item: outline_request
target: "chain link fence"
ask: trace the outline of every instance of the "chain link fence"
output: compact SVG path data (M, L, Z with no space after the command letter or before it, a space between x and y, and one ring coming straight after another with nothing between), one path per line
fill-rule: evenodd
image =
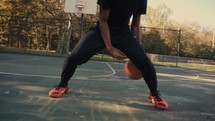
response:
M0 15L0 48L18 48L24 50L25 53L27 51L25 50L45 51L59 53L63 54L68 52L72 50L72 49L76 44L79 40L81 36L85 36L85 34L89 31L90 27L95 26L95 22L90 22L83 20L75 21L72 19L60 19L36 18L32 18L17 16L12 16ZM173 29L169 29L146 27L141 27L141 38L140 42L149 56L152 61L157 62L168 62L175 63L176 66L178 66L178 63L192 63L211 64L215 64L215 62L211 60L188 58L180 57L180 53L181 53L180 49L181 43L180 44L181 34L181 30ZM103 51L101 54L105 53ZM104 56L102 54L102 59ZM70 48L70 50L67 49Z
M64 53L68 53L75 45L80 38L81 34L83 34L83 35L89 31L90 26L96 25L95 24L95 23L84 21L83 23L83 30L80 30L80 26L82 26L80 22L77 18L65 19L61 18L57 19L51 18L53 19L47 18L34 18L18 16L14 16L0 15L0 46L3 47L10 47L24 49L30 49L44 51L52 51ZM71 48L70 50L68 49Z
M141 27L141 38L140 42L148 54L149 58L154 62L161 62L170 63L171 65L175 63L175 66L178 66L179 63L189 63L202 64L206 64L215 65L215 61L213 60L205 59L201 59L185 57L181 57L181 50L181 46L183 46L181 42L182 30L180 29L166 29L162 28L146 27Z

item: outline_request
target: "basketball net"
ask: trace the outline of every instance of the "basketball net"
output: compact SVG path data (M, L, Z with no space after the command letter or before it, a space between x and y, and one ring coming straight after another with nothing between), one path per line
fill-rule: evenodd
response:
M76 0L75 4L75 8L76 10L75 14L78 18L82 18L81 17L86 7L86 2L83 0Z

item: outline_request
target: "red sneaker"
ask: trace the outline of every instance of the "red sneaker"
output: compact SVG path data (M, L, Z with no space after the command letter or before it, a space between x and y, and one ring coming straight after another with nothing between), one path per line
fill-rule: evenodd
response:
M61 96L69 91L69 89L66 85L66 87L57 86L55 87L49 91L49 96L55 98L61 97Z
M160 94L152 95L150 94L148 98L148 101L154 104L155 107L160 109L167 110L168 108L168 103L162 98Z

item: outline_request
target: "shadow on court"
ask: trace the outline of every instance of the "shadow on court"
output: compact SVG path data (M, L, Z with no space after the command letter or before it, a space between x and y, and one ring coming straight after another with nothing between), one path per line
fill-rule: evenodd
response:
M143 80L131 80L126 77L123 72L123 63L108 62L100 61L91 61L77 68L77 70L73 78L69 81L70 92L61 98L56 99L48 97L48 92L53 86L59 82L60 78L61 69L65 58L38 56L16 54L0 53L0 120L3 121L82 121L215 121L215 109L214 104L215 96L215 72L210 72L172 67L156 66L159 89L162 95L169 103L169 109L165 111L157 109L151 104L147 102L147 97L149 92L148 88Z

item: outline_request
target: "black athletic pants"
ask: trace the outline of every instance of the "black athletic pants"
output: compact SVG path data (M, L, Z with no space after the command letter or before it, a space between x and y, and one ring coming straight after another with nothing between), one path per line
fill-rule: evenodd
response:
M147 56L140 44L129 29L125 29L127 30L115 31L111 31L110 33L112 45L126 54L127 57L141 70L143 77L147 84L152 94L153 93L157 93L157 83L156 72L150 60ZM82 39L78 42L76 46L73 50L70 56L65 60L61 76L61 80L60 84L61 86L65 86L69 83L68 82L73 75L77 67L77 65L80 65L87 62L92 56L104 48L105 48L105 45L100 33L100 31L97 27L89 32L86 38Z

